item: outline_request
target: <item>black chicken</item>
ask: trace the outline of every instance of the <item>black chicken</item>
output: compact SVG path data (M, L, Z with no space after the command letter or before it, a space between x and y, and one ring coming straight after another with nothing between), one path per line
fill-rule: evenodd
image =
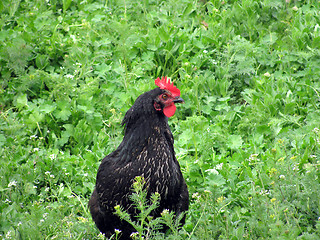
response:
M153 193L158 192L161 198L159 207L152 213L154 217L158 217L164 209L172 210L177 215L188 210L189 199L187 186L181 172L179 164L175 156L174 147L174 140L168 122L168 118L174 115L176 108L175 103L180 103L184 102L180 95L180 91L166 78L156 78L155 83L158 87L139 96L133 105L126 113L122 123L125 127L124 137L123 140L117 149L103 159L98 171L96 179L96 185L89 202L89 206L92 217L99 230L108 237L112 235L115 229L121 230L121 239L130 239L130 234L136 230L128 223L121 220L118 216L114 215L114 206L120 205L129 212L132 218L136 215L129 197L132 192L132 187L135 177L140 176L144 178L147 188L148 198ZM184 217L181 224L184 224Z

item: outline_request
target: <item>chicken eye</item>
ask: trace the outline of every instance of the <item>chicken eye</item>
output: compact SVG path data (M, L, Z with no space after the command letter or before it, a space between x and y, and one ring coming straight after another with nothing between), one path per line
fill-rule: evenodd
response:
M162 97L163 100L165 100L169 97L168 96L167 94L163 94Z

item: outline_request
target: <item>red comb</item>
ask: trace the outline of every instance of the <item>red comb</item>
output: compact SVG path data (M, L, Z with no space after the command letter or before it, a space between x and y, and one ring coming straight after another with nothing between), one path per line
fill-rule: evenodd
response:
M170 79L165 76L166 77L162 77L161 81L159 77L155 80L155 84L161 88L162 89L164 89L170 91L171 93L174 97L179 96L180 96L180 90L171 83Z

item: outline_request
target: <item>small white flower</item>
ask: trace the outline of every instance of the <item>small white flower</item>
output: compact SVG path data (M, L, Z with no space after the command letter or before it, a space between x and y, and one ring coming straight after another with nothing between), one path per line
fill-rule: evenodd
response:
M269 195L270 193L270 191L268 190L262 190L259 192L261 193L259 194L264 196L265 195Z
M299 169L299 167L296 163L292 169L294 171L298 171Z
M18 181L14 180L10 182L9 181L8 187L17 186L17 182Z
M203 54L204 52L205 54L209 52L207 50L203 50Z
M200 198L200 194L197 192L196 192L192 194L192 198L196 199Z
M258 157L258 154L251 154L248 160L250 165L251 164L252 164L260 160L256 157Z
M48 157L52 160L54 160L56 157L56 155L54 154L52 154Z
M39 150L39 148L35 148L34 147L33 152L38 152Z
M14 232L11 230L10 230L6 233L5 237L9 239L11 239L12 236L10 235Z
M46 187L45 190L47 193L49 191L49 187Z
M279 178L281 179L285 179L285 175L280 175Z
M164 209L161 214L161 215L165 215L169 214L169 210L168 209Z
M267 72L265 73L264 74L265 77L270 77L272 75L268 72Z
M48 213L44 213L43 216L44 219L47 219Z
M130 238L135 239L136 235L137 237L139 233L137 232L133 232L132 234L131 232Z
M217 175L220 173L214 168L212 169L207 169L206 172L210 172L208 173Z
M73 75L69 74L65 75L66 79L67 78L73 79L75 77Z
M23 223L21 222L22 221L18 222L17 226L19 226Z
M223 163L219 163L221 164L216 165L215 169L220 170L222 169L223 165Z
M72 37L73 42L76 42L76 36L74 35L70 35L71 39Z
M121 230L117 229L115 229L115 233L117 234L121 233Z
M258 154L251 154L249 158L249 161L253 160L257 160L256 159L258 156Z
M50 171L46 171L45 173L46 175L50 175L52 173Z
M210 59L211 63L215 65L217 65L218 64L216 60L212 59Z
M55 177L52 173L50 176L51 178L55 178Z

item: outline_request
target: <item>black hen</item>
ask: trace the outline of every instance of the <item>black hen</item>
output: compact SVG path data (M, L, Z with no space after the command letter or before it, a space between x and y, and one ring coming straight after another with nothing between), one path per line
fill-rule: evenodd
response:
M114 229L121 230L121 239L130 239L130 234L136 231L128 223L120 220L118 216L114 215L114 206L120 205L129 212L133 219L135 213L129 196L132 192L132 187L135 177L142 176L146 183L149 198L152 193L158 192L161 198L159 207L153 213L154 217L158 217L164 209L172 210L178 215L188 210L189 199L187 186L181 172L179 164L175 157L174 148L174 139L168 124L168 117L174 115L176 108L175 103L180 103L184 101L180 96L180 90L175 87L167 78L157 79L154 81L159 88L154 89L139 96L132 107L126 113L122 123L125 127L125 132L123 140L116 150L104 158L98 170L95 188L89 202L89 206L92 217L98 228L104 234L109 237L114 233ZM181 223L184 224L184 217Z

